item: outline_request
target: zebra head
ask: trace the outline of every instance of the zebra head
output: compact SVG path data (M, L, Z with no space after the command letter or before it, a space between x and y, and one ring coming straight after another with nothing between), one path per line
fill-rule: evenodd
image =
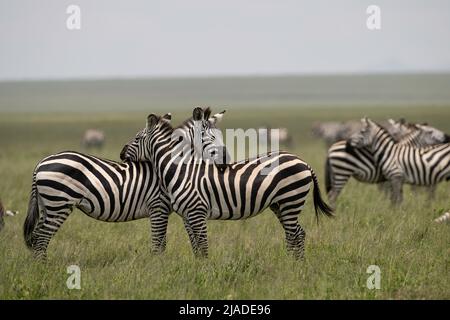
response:
M353 147L359 148L366 147L371 145L373 141L373 137L375 136L376 132L373 131L377 128L376 127L375 123L371 120L366 117L362 119L361 118L362 126L359 132L354 133L350 138L350 145Z
M400 120L388 119L389 126L387 128L388 133L397 141L402 140L400 139L415 130L417 129L412 125L406 122L407 121L403 118L398 119Z
M217 128L217 124L221 121L226 110L224 110L212 116L210 108L202 109L200 106L193 109L193 125L190 129L192 133L192 139L194 142L194 146L195 152L200 152L202 159L208 159L213 161L218 164L224 164L227 160L226 148L223 141L221 130Z
M154 114L150 114L147 118L146 127L142 130L137 133L134 139L128 142L123 148L120 154L121 160L126 161L147 161L151 160L151 155L150 144L153 140L157 140L162 136L159 134L153 134L153 132L163 128L165 129L169 128L172 129L170 125L171 119L171 114L167 113L161 117ZM164 132L168 130L163 130Z
M443 143L447 143L449 139L449 136L443 132L438 129L428 125L420 124L416 124L416 126L420 132L419 140L425 145L431 145Z

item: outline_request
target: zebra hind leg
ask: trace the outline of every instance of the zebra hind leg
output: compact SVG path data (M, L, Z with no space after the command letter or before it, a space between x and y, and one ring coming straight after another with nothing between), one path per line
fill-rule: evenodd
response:
M33 248L33 253L36 258L40 260L46 260L47 256L47 248L51 239L59 229L64 222L70 214L73 208L69 207L64 210L56 212L53 212L46 210L39 222L36 228L33 232L32 236Z
M303 259L304 255L304 248L306 233L303 229L298 222L298 216L300 213L300 211L296 212L290 212L284 215L278 204L273 204L270 208L275 214L279 220L282 225L285 232L286 240L286 248L288 253L292 255L297 260Z

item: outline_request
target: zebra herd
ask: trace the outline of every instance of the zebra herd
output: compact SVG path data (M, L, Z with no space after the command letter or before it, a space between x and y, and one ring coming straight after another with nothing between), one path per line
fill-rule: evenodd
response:
M406 183L419 186L428 186L432 197L433 196L436 184L443 180L449 179L450 167L450 151L449 136L437 129L427 125L415 124L409 124L403 121L389 120L389 130L383 127L369 119L362 119L362 128L348 139L334 143L328 150L325 169L325 180L326 188L331 205L334 206L337 198L351 176L360 182L373 183L387 182L391 193L391 201L396 204L402 202L402 184Z
M274 212L285 232L287 251L300 260L304 254L305 232L297 220L304 206L309 191L313 186L313 198L316 217L320 215L333 216L333 207L342 189L350 177L369 183L387 182L394 204L402 200L402 183L434 187L438 182L450 179L450 146L447 135L431 126L390 121L390 132L368 118L363 119L359 128L347 140L334 143L329 149L326 165L325 183L332 206L328 206L321 197L317 176L311 166L292 153L280 151L269 152L240 162L223 163L223 159L229 159L225 145L217 133L217 125L223 117L225 111L212 115L209 108L195 107L191 117L177 127L172 126L170 113L162 116L151 114L147 117L146 127L124 146L120 154L121 162L106 160L90 155L68 151L49 156L40 161L33 172L32 188L24 230L25 243L37 257L45 259L49 242L73 210L77 208L94 219L110 222L121 222L149 218L151 227L151 251L158 254L165 251L168 220L171 213L175 212L182 218L195 256L208 257L207 220L236 220L250 218L269 208Z
M94 219L111 222L129 221L149 217L152 231L152 251L159 254L165 250L168 218L173 210L182 217L195 255L205 257L208 253L206 219L236 220L251 217L269 208L275 213L285 231L287 248L297 259L303 257L305 232L298 222L298 216L303 207L310 188L314 185L313 195L316 217L320 212L331 217L332 211L321 198L317 177L311 167L295 155L285 152L268 153L242 162L224 165L211 155L218 153L224 144L216 135L216 124L223 118L223 112L212 116L210 110L197 107L193 112L193 116L178 127L172 127L170 114L159 116L152 114L148 117L146 128L139 132L133 140L124 147L120 155L123 163L115 162L76 152L64 152L42 159L34 170L32 188L27 215L24 225L24 236L26 244L37 257L45 259L48 243L75 207Z

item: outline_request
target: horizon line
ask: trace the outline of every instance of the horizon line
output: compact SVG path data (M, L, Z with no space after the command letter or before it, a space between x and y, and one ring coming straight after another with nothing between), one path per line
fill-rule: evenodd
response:
M0 79L0 83L14 83L37 82L63 82L102 81L112 81L145 80L191 80L214 79L259 78L272 78L295 77L322 77L345 76L368 76L391 75L399 76L406 75L450 75L450 70L405 70L401 71L371 71L327 72L286 73L259 73L237 74L221 74L175 75L135 76L106 76L68 77L18 78L10 78Z

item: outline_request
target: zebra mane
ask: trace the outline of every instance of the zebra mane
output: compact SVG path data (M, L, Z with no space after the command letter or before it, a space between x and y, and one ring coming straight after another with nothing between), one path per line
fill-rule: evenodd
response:
M374 125L375 125L378 130L378 131L382 133L382 135L386 135L391 138L394 142L396 142L395 138L389 132L386 128L377 122L373 120L370 119L370 122Z

